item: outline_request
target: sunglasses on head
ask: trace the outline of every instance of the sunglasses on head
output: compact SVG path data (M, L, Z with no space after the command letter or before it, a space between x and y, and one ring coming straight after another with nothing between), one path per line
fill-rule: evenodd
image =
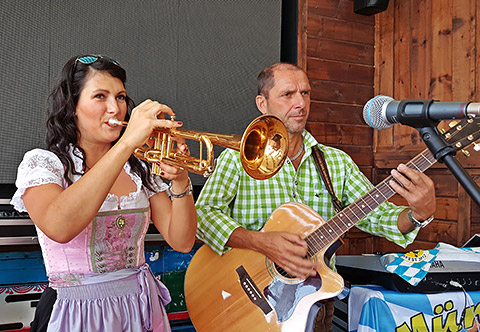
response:
M120 66L120 63L115 60L110 58L106 56L98 55L84 55L76 58L75 63L79 62L86 65L89 65L95 62L100 59L104 59L118 66Z

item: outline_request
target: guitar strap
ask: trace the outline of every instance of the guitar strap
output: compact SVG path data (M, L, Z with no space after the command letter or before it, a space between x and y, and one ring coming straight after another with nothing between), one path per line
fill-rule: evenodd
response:
M342 204L335 194L333 188L331 181L323 152L316 145L312 147L312 155L315 162L316 167L322 178L324 182L331 197L332 203L337 213L342 210ZM339 238L326 250L324 255L324 259L327 265L330 265L330 260L333 255L339 247L343 245L343 239Z
M331 197L332 203L337 213L341 211L343 207L341 202L336 196L333 190L333 188L324 156L323 152L316 145L312 147L313 152L312 155L316 166L324 182Z

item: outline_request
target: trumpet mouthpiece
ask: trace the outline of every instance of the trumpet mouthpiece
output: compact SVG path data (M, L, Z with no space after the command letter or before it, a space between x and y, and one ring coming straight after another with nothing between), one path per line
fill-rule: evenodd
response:
M110 118L108 121L109 125L112 126L120 126L122 125L122 121L117 120L119 119L114 118Z

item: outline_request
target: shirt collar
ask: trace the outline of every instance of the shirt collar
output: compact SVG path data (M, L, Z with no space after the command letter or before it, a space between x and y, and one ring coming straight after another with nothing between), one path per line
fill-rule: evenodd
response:
M302 132L303 142L305 145L305 153L307 157L311 154L312 148L311 150L312 147L318 145L322 145L306 130L305 130Z

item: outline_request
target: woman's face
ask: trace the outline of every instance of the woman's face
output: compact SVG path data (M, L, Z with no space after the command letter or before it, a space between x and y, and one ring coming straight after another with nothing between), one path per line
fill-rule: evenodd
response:
M112 127L108 123L109 118L115 118L119 120L124 120L127 111L126 94L125 88L121 80L112 76L108 72L91 70L87 76L76 107L77 122L79 133L79 145L84 147L88 144L109 144L120 136L121 126Z

